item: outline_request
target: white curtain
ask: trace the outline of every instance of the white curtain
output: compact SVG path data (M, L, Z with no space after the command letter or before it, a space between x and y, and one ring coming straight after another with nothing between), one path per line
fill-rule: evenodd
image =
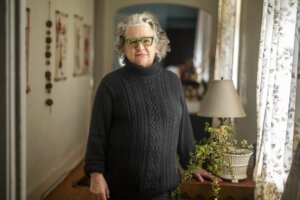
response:
M256 164L253 176L256 182L255 195L255 199L280 199L283 191L290 168L292 159L293 131L293 126L295 110L296 85L298 56L298 46L299 44L297 16L298 11L298 0L264 0L261 33L257 79L257 145Z

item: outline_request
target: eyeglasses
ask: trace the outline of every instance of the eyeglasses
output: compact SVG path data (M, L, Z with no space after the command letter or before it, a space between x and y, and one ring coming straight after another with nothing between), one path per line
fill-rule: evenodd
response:
M130 48L137 48L139 44L140 41L144 47L147 46L151 46L153 42L154 37L143 37L141 38L126 38L125 40L127 44Z

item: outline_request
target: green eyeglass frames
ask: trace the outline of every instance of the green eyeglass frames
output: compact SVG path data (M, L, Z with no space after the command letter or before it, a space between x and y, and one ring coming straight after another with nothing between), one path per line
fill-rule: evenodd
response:
M147 46L151 46L153 42L154 38L155 37L143 37L141 38L126 38L125 40L127 45L131 48L137 48L139 44L140 41L144 47Z

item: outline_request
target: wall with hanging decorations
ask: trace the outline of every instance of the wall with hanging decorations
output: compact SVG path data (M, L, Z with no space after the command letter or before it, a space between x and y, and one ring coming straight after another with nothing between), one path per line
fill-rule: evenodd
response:
M92 90L91 86L92 80L92 68L94 8L94 0L26 0L27 9L26 14L26 62L27 85L26 89L27 99L27 199L35 200L40 199L48 193L54 185L60 181L67 173L83 159L88 131Z

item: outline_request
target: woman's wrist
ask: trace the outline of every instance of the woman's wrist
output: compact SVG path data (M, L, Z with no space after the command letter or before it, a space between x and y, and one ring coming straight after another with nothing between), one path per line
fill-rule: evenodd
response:
M93 177L99 176L103 176L103 174L99 172L94 172L90 173L90 176Z

